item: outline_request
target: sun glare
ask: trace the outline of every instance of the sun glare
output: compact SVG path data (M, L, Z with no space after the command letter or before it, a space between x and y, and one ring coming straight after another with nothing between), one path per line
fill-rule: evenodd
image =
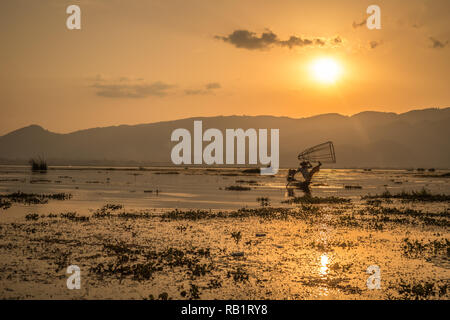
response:
M314 61L311 66L311 71L314 78L319 82L326 84L331 84L336 82L339 77L341 73L341 69L338 63L334 59L328 58L321 58Z

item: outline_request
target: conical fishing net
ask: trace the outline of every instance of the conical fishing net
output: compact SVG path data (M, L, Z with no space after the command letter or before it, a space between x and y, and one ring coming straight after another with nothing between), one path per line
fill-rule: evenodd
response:
M336 160L333 143L330 141L323 143L307 149L302 152L298 155L298 160L311 161L316 161L314 162L320 161L326 163L335 163Z

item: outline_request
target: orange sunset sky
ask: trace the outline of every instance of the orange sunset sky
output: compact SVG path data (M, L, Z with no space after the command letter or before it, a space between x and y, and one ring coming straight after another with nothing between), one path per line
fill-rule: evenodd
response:
M38 124L52 131L64 133L91 127L144 123L198 116L231 115L265 115L300 117L333 112L349 115L367 110L402 112L419 108L450 106L449 76L450 72L450 0L370 0L305 1L301 0L252 1L242 0L107 0L42 0L38 1L2 0L0 4L0 31L2 47L0 51L0 135L30 124ZM366 7L376 3L381 9L382 30L369 30L365 25ZM67 30L66 25L66 6L77 3L81 9L81 30ZM331 81L321 81L314 68L320 59L329 59L338 70Z

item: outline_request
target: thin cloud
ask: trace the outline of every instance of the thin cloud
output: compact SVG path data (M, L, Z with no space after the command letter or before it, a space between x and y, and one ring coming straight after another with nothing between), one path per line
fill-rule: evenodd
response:
M278 42L277 35L270 31L262 33L261 36L257 36L256 33L245 30L236 30L228 36L215 36L216 39L222 40L231 44L238 48L243 48L251 50L258 49L266 49L272 45Z
M324 46L326 42L324 40L320 39L316 39L315 38L314 43L319 46Z
M446 47L449 43L449 41L448 40L444 42L441 41L432 37L429 37L429 38L432 43L431 47L435 49L442 49Z
M342 43L342 39L338 36L337 37L333 39L334 44L341 44Z
M216 89L220 89L221 87L220 83L216 82L212 82L207 84L206 85L206 89L211 90Z
M216 90L221 88L221 87L220 83L216 82L212 82L205 85L204 88L198 89L189 89L185 90L185 94L188 95L204 95L211 94Z
M281 41L278 43L282 46L286 46L290 48L288 49L291 49L296 46L299 47L311 45L313 44L313 41L309 39L302 39L298 37L294 36L292 36L288 39L290 40L282 41Z
M227 36L214 36L215 39L221 40L234 46L237 48L243 48L249 50L267 50L274 46L287 47L290 49L297 47L314 46L324 46L328 43L331 45L338 45L342 43L342 40L339 36L331 39L318 38L304 38L296 36L291 36L286 40L280 40L276 34L269 30L259 35L253 32L246 30L236 30Z
M112 98L144 98L152 96L159 97L163 97L168 95L174 86L160 81L149 83L144 82L143 79L138 79L134 80L127 77L121 77L115 81L114 80L98 79L95 83L90 86L96 90L96 95L98 96Z

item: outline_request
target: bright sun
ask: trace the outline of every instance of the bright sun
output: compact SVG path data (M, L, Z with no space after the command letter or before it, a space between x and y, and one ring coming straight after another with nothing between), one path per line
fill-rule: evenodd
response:
M314 61L311 66L311 72L315 79L320 82L326 84L331 84L335 82L339 77L341 73L341 69L338 63L334 60L330 58L321 58Z

